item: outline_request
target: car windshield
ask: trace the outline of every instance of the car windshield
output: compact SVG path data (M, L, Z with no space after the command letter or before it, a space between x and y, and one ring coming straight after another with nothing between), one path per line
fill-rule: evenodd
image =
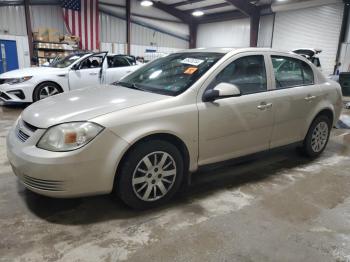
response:
M86 55L87 54L72 54L74 55L70 55L63 58L58 59L54 61L49 65L50 67L59 68L63 68L67 67L71 65L76 61L82 57Z
M191 52L187 53L180 53L172 54L162 58L160 58L144 66L138 70L122 79L120 82L114 83L116 84L145 91L175 96L183 92L187 89L221 58L224 54L220 53Z

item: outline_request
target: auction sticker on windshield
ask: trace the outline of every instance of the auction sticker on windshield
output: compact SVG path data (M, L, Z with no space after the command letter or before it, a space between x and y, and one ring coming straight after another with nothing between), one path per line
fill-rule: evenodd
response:
M181 63L185 64L194 65L192 66L197 66L204 62L204 60L192 58L185 58L185 59L181 61Z

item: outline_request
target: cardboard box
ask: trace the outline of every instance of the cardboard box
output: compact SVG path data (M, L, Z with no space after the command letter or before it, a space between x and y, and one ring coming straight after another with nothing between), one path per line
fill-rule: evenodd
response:
M60 42L60 35L61 35L59 31L55 29L51 28L49 30L48 28L49 40L51 42Z
M63 35L65 36L61 37L61 42L67 43L70 44L77 44L80 40L78 36L76 36L72 35L74 36L67 35Z
M38 57L45 57L45 52L44 51L40 51L39 49L38 53Z
M38 36L37 34L38 38L42 39L39 41L49 41L49 30L48 28L40 27L37 32L38 32Z

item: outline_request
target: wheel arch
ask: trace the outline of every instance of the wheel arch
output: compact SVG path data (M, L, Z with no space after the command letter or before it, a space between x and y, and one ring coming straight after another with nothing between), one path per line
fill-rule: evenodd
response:
M335 124L333 123L335 115L333 110L329 108L325 108L323 109L317 113L315 117L314 116L313 120L319 116L322 115L324 115L330 119L332 124Z
M147 135L136 140L132 143L130 144L128 148L126 148L116 167L116 171L114 179L114 183L113 187L115 188L116 183L118 182L118 178L119 178L118 174L123 163L124 163L129 152L139 144L146 141L153 140L157 140L155 139L166 141L174 145L180 152L183 158L184 162L184 169L185 181L188 174L188 173L190 162L190 154L187 146L183 140L174 134L163 132L159 133L156 133Z
M325 115L330 118L333 127L334 123L335 116L335 112L333 108L329 106L325 106L327 107L323 107L315 111L314 114L312 114L308 120L307 125L306 124L302 134L302 137L305 138L310 127L312 123L317 117L321 115Z
M32 100L34 101L34 97L35 91L39 86L45 83L51 83L56 85L60 88L61 92L64 92L64 88L61 86L63 85L61 85L55 81L49 80L44 80L37 84L36 85L33 90L32 96Z

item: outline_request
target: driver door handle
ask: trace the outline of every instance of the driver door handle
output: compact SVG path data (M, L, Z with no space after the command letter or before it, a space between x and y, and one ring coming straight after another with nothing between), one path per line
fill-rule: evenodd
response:
M317 97L315 96L309 95L305 97L304 100L309 101L311 101Z
M268 103L262 102L261 104L256 107L260 110L263 110L268 109L272 107L272 103Z
M98 75L98 73L89 73L89 75Z

